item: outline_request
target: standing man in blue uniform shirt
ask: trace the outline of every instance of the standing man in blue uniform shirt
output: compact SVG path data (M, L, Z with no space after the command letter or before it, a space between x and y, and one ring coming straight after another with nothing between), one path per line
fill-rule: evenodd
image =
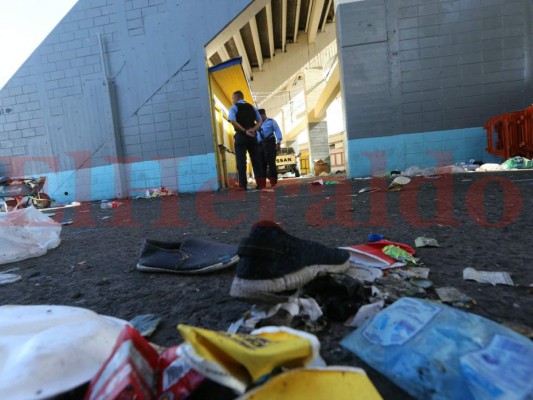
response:
M264 109L260 109L259 113L263 122L260 128L257 132L258 152L261 169L260 181L266 186L267 168L268 166L268 178L272 187L277 186L276 154L279 151L282 139L282 133L277 123L274 119L268 118Z
M234 137L235 143L235 152L240 190L247 190L246 157L246 151L249 154L251 161L255 179L259 188L264 188L265 183L261 184L261 178L260 165L258 157L256 132L261 126L262 122L261 117L257 109L245 101L242 91L235 91L232 96L233 105L230 107L228 119L233 126L236 132Z

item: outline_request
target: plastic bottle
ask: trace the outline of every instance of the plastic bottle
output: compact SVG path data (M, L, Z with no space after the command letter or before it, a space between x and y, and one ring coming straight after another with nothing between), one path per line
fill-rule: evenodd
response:
M368 364L386 376L417 399L447 400L452 399L470 400L493 399L529 399L533 394L533 343L525 337L499 324L482 317L434 302L405 297L397 301L369 320L362 326L342 340L341 345L353 352Z

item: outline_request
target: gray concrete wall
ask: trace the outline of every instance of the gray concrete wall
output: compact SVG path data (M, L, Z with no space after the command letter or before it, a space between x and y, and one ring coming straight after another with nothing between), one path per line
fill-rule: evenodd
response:
M533 65L531 23L533 15L531 0L364 0L352 2L343 2L338 5L338 40L341 63L341 83L344 96L349 139L385 136L406 133L427 132L483 126L489 118L502 113L526 107L533 102L531 69Z
M145 161L163 157L186 157L214 152L204 46L249 4L252 0L236 0L229 2L210 0L179 2L168 0L80 0L44 41L0 92L0 169L5 173L13 164L14 157L57 157L58 166L50 166L28 161L22 173L27 174L73 170L87 157L85 166L95 167L108 165L118 157L132 161ZM69 157L68 152L76 152L84 156Z
M308 126L309 138L310 165L313 170L314 166L314 161L322 160L326 162L329 157L329 145L328 138L327 121L322 121L320 122L310 122Z

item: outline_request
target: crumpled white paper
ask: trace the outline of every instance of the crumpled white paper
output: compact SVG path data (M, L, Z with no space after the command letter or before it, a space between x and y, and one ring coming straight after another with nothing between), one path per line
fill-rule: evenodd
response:
M463 280L473 280L482 283L489 283L493 285L501 284L513 286L514 284L510 275L508 272L500 271L478 271L473 268L468 267L463 270Z

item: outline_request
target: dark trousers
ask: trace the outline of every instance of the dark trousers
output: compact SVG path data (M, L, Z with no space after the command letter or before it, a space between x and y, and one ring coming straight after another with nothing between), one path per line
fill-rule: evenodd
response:
M261 177L266 182L267 174L267 167L268 169L268 178L272 186L277 184L276 156L276 144L275 140L271 140L269 139L258 144L258 154L261 166Z
M243 188L247 188L247 164L246 153L247 151L250 157L255 178L260 177L261 174L257 151L257 139L254 137L250 137L243 132L235 133L235 152L239 183L239 187Z

